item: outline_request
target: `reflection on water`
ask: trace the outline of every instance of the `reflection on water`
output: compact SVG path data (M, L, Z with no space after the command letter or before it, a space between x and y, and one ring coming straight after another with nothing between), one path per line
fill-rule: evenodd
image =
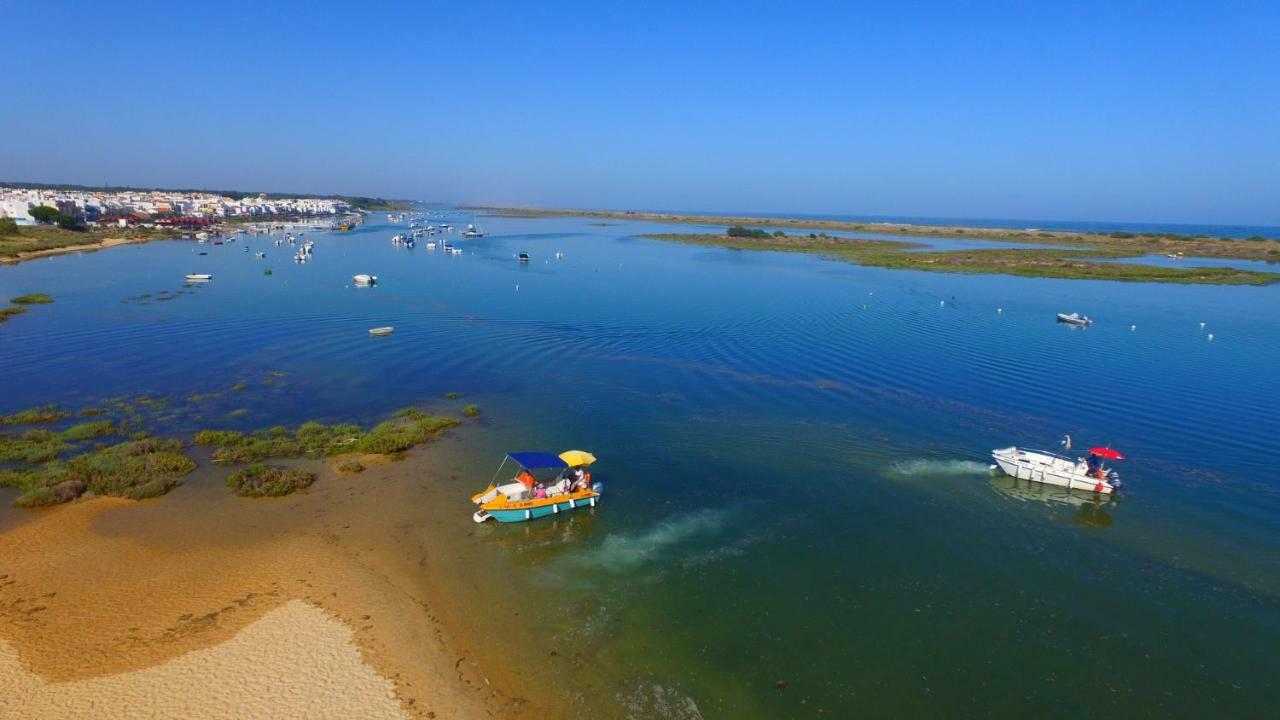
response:
M1112 525L1113 519L1108 510L1119 504L1119 497L1069 489L1026 480L1022 480L1000 473L990 483L990 487L1001 496L1022 502L1041 503L1047 505L1064 505L1078 509L1073 517L1076 523L1084 526L1096 528L1106 528Z

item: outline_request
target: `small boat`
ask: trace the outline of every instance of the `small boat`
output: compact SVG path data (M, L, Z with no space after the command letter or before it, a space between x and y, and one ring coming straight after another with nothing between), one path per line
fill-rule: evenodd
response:
M188 281L207 281L211 280L213 276L210 274L187 274L184 278Z
M428 240L425 244L426 249L434 250L437 244L435 240Z
M466 230L462 232L462 237L473 238L485 237L485 233L479 229L473 224L469 224Z
M528 252L520 252L518 255L518 259L520 263L525 263L529 262L530 258Z
M992 450L992 456L996 464L992 466L1015 478L1073 489L1085 490L1107 495L1115 493L1122 485L1118 472L1105 466L1104 460L1123 460L1124 456L1114 449L1103 447L1089 448L1088 458L1074 459L1043 450L1031 450L1014 447Z
M376 285L378 277L366 274L357 274L352 277L353 283L358 286L369 286Z
M1090 326L1094 321L1087 316L1082 316L1074 312L1069 314L1057 313L1057 320L1064 323L1082 326Z
M1172 253L1166 254L1166 257L1172 259L1182 259L1184 256L1182 252Z
M383 336L390 335L395 329L391 326L384 326L382 327L376 327L369 330L369 334L372 336Z
M597 460L592 454L581 451L567 451L558 455L541 452L514 452L508 453L486 489L472 497L472 502L481 508L472 515L477 524L492 519L502 522L520 522L557 514L584 507L596 507L603 493L603 483L592 483L587 467ZM519 470L509 482L499 485L494 482L501 475L508 460L512 461Z
M265 252L256 252L254 256L258 259L264 259L265 257Z
M461 248L453 247L449 247L448 252L452 255L461 255L463 252Z
M208 252L199 252L198 255L203 256L207 256L208 254Z

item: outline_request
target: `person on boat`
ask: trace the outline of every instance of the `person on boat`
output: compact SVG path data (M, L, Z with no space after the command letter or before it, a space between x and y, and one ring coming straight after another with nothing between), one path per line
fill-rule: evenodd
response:
M538 483L534 491L534 498L547 498L547 489L546 485L542 483Z
M572 472L572 490L577 491L586 490L588 486L585 477L584 471L582 467L577 467Z
M1087 474L1090 476L1100 478L1104 477L1101 465L1101 458L1096 454L1091 452L1086 460L1087 466Z
M516 480L525 486L528 491L532 492L536 483L536 480L532 474L526 469L522 469L520 473L517 476Z

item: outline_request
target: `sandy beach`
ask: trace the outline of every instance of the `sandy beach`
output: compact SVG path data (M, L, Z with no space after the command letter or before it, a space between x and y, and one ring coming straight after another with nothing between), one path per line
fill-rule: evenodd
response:
M293 599L270 611L226 641L143 670L81 680L51 682L25 670L15 649L0 643L0 717L40 719L153 717L215 720L241 718L361 718L394 720L411 718L396 698L394 684L365 663L352 639L352 630L314 605Z
M185 718L262 717L406 717L411 718L538 717L538 709L503 692L502 675L486 672L462 638L451 635L443 616L466 611L435 602L454 595L425 562L428 550L421 534L381 508L419 490L421 474L406 463L390 463L349 479L316 461L321 478L309 492L266 501L237 498L222 486L225 468L203 466L177 491L151 502L96 498L29 514L0 535L0 718L136 717Z

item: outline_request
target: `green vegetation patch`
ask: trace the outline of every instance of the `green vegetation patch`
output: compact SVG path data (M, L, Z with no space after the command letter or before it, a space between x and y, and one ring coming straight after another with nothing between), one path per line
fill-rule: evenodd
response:
M280 426L247 434L228 430L201 430L192 439L197 445L214 447L213 460L219 463L253 463L272 458L287 458L303 456L330 456L348 453L389 454L399 452L429 441L459 423L455 419L432 416L415 408L399 412L395 419L382 423L367 431L354 424L327 424L308 422L293 430Z
M13 503L24 508L66 502L86 492L133 499L140 499L162 495L177 485L180 478L196 468L194 461L182 454L183 445L179 440L147 439L122 442L112 446L100 446L93 451L73 457L66 461L50 459L35 467L0 471L0 484L23 490ZM49 432L49 441L58 436Z
M314 483L317 475L309 472L276 466L270 466L260 463L255 463L236 472L227 478L226 484L239 495L247 497L276 497L288 495L299 489L307 487Z
M839 238L813 233L807 236L764 237L703 234L661 234L643 236L653 239L740 249L815 253L874 267L942 272L1009 275L1035 277L1191 284L1242 285L1266 285L1280 281L1280 274L1224 267L1194 267L1174 268L1133 263L1101 262L1097 258L1124 258L1148 252L1149 248L1139 250L1111 245L1089 245L1077 249L1023 248L990 248L933 252L916 243Z
M24 305L37 304L46 304L54 302L53 298L46 293L30 293L11 298L10 302L14 304Z
M24 425L53 423L68 417L68 413L51 404L31 408L6 416L0 416L0 425Z
M338 471L346 473L359 473L365 471L365 466L357 460L348 460L338 464Z
M0 325L11 318L26 312L27 308L23 306L10 306L6 307L0 308Z
M82 441L117 433L117 428L111 420L101 420L81 423L71 426L61 433L62 439L70 441Z
M32 463L41 463L54 460L68 448L61 435L45 429L33 429L19 435L0 434L0 461Z
M463 410L463 414L469 418L473 418L478 417L481 413L479 408L475 405L467 405Z

